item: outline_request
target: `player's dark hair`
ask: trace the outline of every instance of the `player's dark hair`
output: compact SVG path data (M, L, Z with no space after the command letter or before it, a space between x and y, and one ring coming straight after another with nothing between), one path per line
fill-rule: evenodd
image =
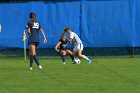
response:
M30 17L29 26L32 27L35 21L36 15L34 12L30 12L29 17Z
M36 14L34 12L30 12L29 16L30 18L34 18L35 19L36 18Z
M72 30L69 28L65 28L64 31L64 33L68 31L68 30Z

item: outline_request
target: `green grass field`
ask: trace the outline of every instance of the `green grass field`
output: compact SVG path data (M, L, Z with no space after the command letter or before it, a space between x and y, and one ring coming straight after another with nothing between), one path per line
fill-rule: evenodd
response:
M61 60L59 59L48 59L44 57L40 57L40 62L43 66L43 70L39 70L37 69L35 63L32 71L31 72L28 68L28 62L24 62L22 58L11 58L3 57L1 58L0 59L0 93L140 93L140 58L123 58L115 57L117 58L105 57L95 57L93 60L95 61L90 65L88 65L87 62L83 61L80 65L74 64L70 64L70 59L67 60L67 64L65 65L61 64Z

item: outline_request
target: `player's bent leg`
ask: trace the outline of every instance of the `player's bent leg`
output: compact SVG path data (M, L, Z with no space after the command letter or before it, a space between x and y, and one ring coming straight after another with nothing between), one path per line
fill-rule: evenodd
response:
M73 55L73 56L77 54L77 51L74 49L72 53ZM75 61L73 61L72 64L75 64ZM74 58L74 60L75 60L75 59Z
M82 54L82 50L80 48L78 51L78 56L82 58L87 60L89 65L90 63L91 65L91 60L86 56Z
M73 55L73 54L70 50L66 50L66 54L69 55Z
M74 60L74 56L73 54L70 50L66 50L66 54L69 55L70 55L72 62L73 64Z
M73 50L72 54L73 52L73 55L75 55L77 54L77 51Z
M66 52L67 51L62 50L61 49L60 54L62 58L62 59L63 62L61 63L66 64L65 62Z

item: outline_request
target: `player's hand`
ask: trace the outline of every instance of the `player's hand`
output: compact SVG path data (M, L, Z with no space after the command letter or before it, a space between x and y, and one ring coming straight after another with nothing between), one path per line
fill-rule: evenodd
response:
M31 34L32 33L28 32L28 36L31 36Z
M69 44L73 44L74 43L70 40L69 39Z
M58 52L61 51L57 49L56 51Z
M72 44L73 44L73 39L69 39L69 43Z
M46 37L44 40L44 43L47 43Z

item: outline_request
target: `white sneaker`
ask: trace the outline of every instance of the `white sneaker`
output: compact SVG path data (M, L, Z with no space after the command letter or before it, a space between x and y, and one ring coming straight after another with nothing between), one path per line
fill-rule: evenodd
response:
M31 66L29 69L32 70L33 70Z
M64 65L67 63L63 62Z
M41 71L42 67L40 64L38 67Z

